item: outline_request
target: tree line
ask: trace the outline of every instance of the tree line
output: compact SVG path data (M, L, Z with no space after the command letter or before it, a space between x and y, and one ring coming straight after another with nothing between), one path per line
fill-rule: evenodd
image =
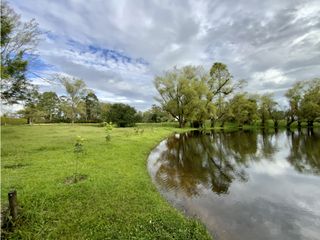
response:
M139 120L139 116L134 108L129 105L121 103L108 103L100 102L98 98L93 91L87 88L83 80L71 77L61 76L60 75L59 80L61 84L65 89L66 95L57 96L57 93L52 91L40 93L36 87L29 91L25 103L25 107L17 113L21 116L27 119L29 124L36 122L56 123L61 122L73 123L78 122L92 123L105 122L112 122L116 124L120 127L132 126Z
M286 120L286 125L288 129L295 121L301 127L302 122L306 122L308 127L312 128L315 121L320 122L320 78L316 78L311 80L298 82L285 93L289 107L283 110L272 94L267 94L261 95L255 94L251 94L242 91L242 86L246 83L243 81L234 82L226 64L217 62L212 65L209 72L206 72L202 66L187 66L180 68L174 68L155 78L155 86L159 94L158 101L164 110L168 113L178 122L180 127L184 127L188 122L194 127L202 127L208 119L211 123L211 127L214 127L218 121L221 127L224 127L225 122L235 122L240 128L245 124L251 124L260 120L262 127L266 127L269 120L272 120L274 127L278 129L280 120Z

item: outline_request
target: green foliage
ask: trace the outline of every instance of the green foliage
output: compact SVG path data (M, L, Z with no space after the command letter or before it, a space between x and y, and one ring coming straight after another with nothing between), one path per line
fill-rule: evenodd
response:
M228 106L229 111L228 114L230 120L233 121L237 122L238 126L242 126L241 127L245 124L251 124L256 120L258 119L258 110L257 103L256 99L255 99L251 97L246 94L236 94L230 101L229 105Z
M273 95L271 94L264 94L266 95L262 95L259 99L259 106L258 113L259 111L262 126L265 126L267 120L270 119L274 120L275 121L280 120L276 118L280 115L275 113L277 112L277 104L273 99Z
M320 120L320 78L313 80L309 82L308 87L302 99L301 104L301 114L305 120L306 119L310 123L316 120Z
M298 121L299 124L304 120L308 122L308 126L312 127L314 121L320 121L320 78L316 78L308 81L302 81L298 82L291 88L286 92L286 96L289 102L289 108L286 113L287 119L287 127L289 127L294 121Z
M58 76L58 78L68 94L67 101L65 101L65 107L69 108L71 113L71 120L73 124L75 120L80 113L83 108L82 100L87 92L86 85L83 80L72 77L62 76Z
M55 92L43 92L39 98L39 107L44 113L44 117L47 121L52 122L57 116L59 109L59 98Z
M207 76L201 67L187 66L180 69L174 68L173 70L165 72L163 76L157 76L155 79L155 86L159 93L161 98L156 99L161 103L164 110L166 111L179 122L179 127L184 127L187 121L194 121L192 120L204 121L208 114L208 105L210 105L205 98L207 96L208 92L205 82Z
M105 137L106 141L110 141L111 139L111 134L113 127L113 126L112 122L108 122L110 123L105 123L105 129L106 135Z
M128 105L120 103L116 103L111 105L108 113L107 120L117 124L118 127L127 127L134 126L136 122L136 110L132 107Z
M101 112L100 108L100 104L98 99L96 95L91 91L86 95L85 100L85 105L86 117L86 121L93 122L97 122L100 118L100 112Z
M1 76L1 98L4 104L12 104L17 103L22 100L25 100L30 84L26 77L26 73L30 56L34 57L33 52L34 47L37 45L40 32L37 23L33 20L24 23L20 21L20 16L18 16L5 0L1 4Z

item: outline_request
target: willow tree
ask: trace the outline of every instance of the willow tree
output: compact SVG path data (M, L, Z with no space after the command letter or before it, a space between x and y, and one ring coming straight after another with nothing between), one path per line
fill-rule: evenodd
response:
M298 126L300 129L301 125L301 117L300 112L301 112L300 108L301 102L303 96L304 88L304 82L300 81L296 83L285 93L285 95L288 100L289 104L289 108L287 112L286 111L286 116L287 120L286 127L289 128L293 122L298 121Z
M308 82L308 87L305 92L301 101L301 114L304 120L306 120L308 128L312 128L313 126L314 121L319 121L320 123L320 78L316 78Z
M206 83L206 75L201 67L191 66L186 66L180 69L174 68L166 72L161 76L156 76L154 83L156 88L159 93L160 97L156 98L161 104L164 110L168 112L172 117L178 121L180 127L184 127L188 121L197 121L201 123L208 118L207 113L208 106L206 98L208 89Z

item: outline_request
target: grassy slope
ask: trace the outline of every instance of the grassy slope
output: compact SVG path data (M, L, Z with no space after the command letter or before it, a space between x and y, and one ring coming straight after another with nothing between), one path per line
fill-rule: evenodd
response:
M21 212L21 225L10 237L15 238L20 237L27 239L143 239L210 239L204 227L195 220L188 219L168 204L160 195L151 181L146 168L146 159L151 149L163 138L167 136L176 129L170 128L146 128L142 135L134 134L134 129L113 129L112 142L106 143L104 137L104 129L92 126L50 125L52 126L8 126L2 127L1 198L3 207L7 200L7 193L10 188L16 188L18 193L18 201L23 208ZM88 175L88 179L73 185L65 185L63 180L74 172L74 159L73 146L76 135L86 138L85 146L86 154L80 162L80 173ZM12 164L27 164L20 168L4 168Z

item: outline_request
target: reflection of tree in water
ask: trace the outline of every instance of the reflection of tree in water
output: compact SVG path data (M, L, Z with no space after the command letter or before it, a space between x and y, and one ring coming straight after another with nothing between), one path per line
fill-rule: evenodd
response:
M178 134L168 139L166 144L168 148L163 152L161 154L158 161L161 161L161 165L156 175L157 182L162 185L168 189L173 189L178 188L184 192L188 196L197 195L198 193L200 184L205 185L207 184L206 167L202 165L201 153L202 151L201 146L198 142L196 138L191 137L192 133L188 133L184 134Z
M157 182L167 189L176 189L184 192L187 196L191 196L199 194L200 186L210 187L212 191L218 194L223 194L227 193L231 183L236 179L239 181L246 181L247 177L244 168L248 165L248 161L254 158L257 151L257 134L252 132L248 133L241 132L233 133L220 133L202 134L195 132L172 136L167 141L167 149L162 152L158 160L161 164L156 175Z
M272 159L276 151L277 152L278 150L277 145L272 141L274 136L278 135L276 134L278 133L268 133L264 128L261 133L261 149L260 156L256 156L260 159L263 158Z
M304 173L308 173L320 175L320 152L319 148L320 142L320 131L306 131L302 132L302 131L295 132L287 131L287 136L289 140L290 146L290 153L287 159L294 167L298 171Z

